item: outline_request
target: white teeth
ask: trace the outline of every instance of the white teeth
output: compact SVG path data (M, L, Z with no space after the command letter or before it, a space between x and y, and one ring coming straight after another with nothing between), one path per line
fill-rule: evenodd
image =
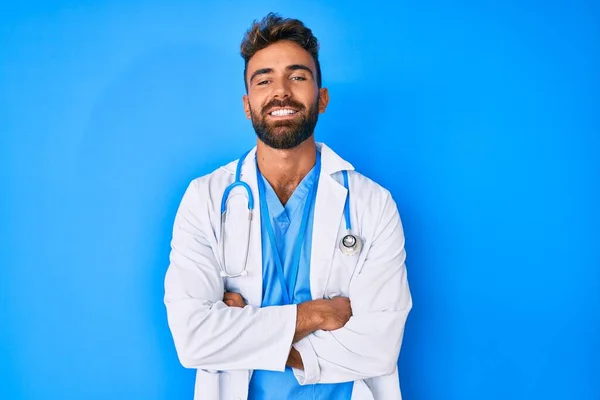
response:
M271 115L276 116L284 116L289 115L295 113L295 111L290 109L279 109L272 112L271 111Z

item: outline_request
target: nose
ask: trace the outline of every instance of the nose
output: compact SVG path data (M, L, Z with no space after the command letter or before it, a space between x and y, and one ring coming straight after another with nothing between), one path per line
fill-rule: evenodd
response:
M276 98L282 99L287 98L291 96L290 86L288 81L287 79L283 79L281 80L277 80L277 81L273 83L273 97Z

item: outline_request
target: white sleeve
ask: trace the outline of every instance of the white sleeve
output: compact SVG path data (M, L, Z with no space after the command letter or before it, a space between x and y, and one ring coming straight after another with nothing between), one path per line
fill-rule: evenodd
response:
M214 370L259 369L284 371L296 327L296 305L257 308L249 305L243 308L229 307L222 301L225 288L214 253L207 240L205 232L213 230L206 216L202 219L200 210L206 210L208 187L203 185L202 191L197 181L193 181L187 188L176 214L171 245L170 264L166 273L164 302L166 306L168 322L180 362L185 367L190 368Z
M404 233L395 203L389 193L373 240L362 268L350 283L350 298L353 315L344 327L335 331L317 331L294 344L303 359L304 370L293 369L295 376L300 384L327 383L338 383L370 378L390 374L395 371L402 341L406 319L412 307L412 300L407 279L405 263Z

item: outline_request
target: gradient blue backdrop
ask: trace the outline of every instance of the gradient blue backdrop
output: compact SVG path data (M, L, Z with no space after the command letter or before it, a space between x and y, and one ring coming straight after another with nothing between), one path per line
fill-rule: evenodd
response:
M354 163L357 169L390 189L398 203L406 230L409 274L414 300L400 360L402 386L406 400L600 399L600 79L600 5L592 1L426 1L413 4L382 1L309 2L87 1L51 1L41 2L2 2L0 13L0 399L192 399L193 372L179 366L168 329L162 298L173 216L188 181L236 157L254 144L254 134L242 111L243 82L239 43L250 22L272 10L305 20L321 41L324 84L330 89L331 105L319 122L316 135Z

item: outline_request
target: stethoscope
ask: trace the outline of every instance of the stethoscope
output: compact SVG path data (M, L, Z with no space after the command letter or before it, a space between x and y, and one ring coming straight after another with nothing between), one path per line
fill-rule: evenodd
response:
M254 197L248 184L241 180L241 168L246 158L250 151L246 151L240 159L237 164L234 182L225 189L221 203L221 228L219 237L221 258L220 269L220 277L236 278L247 275L247 263L249 250L251 229L254 206ZM248 222L247 220L248 232L247 241L243 259L244 261L243 267L240 273L234 274L229 273L226 265L225 254L225 224L227 217L227 202L231 191L238 186L243 187L246 192L248 212ZM346 234L342 237L339 243L339 249L344 255L351 256L358 254L362 248L362 240L359 236L354 234L352 230L350 215L350 207L349 200L350 196L348 178L348 174L346 170L342 171L344 186L347 190L347 194L344 207L344 214L346 230Z

